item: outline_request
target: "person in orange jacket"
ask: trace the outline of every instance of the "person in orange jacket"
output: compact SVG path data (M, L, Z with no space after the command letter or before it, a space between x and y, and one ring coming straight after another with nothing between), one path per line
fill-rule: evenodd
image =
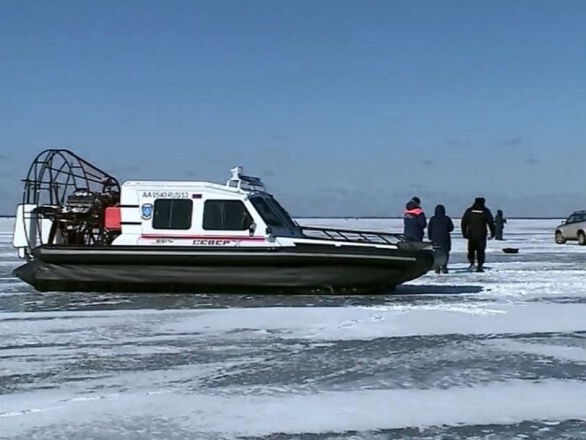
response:
M404 225L404 231L403 233L407 241L416 241L418 242L423 241L424 235L424 231L427 226L427 222L425 214L421 206L421 200L417 197L413 197L407 204L403 215Z

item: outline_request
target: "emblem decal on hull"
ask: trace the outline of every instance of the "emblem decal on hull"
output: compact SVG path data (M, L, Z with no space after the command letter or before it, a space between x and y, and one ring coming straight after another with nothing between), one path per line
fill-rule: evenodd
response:
M147 203L146 203L141 206L141 218L144 220L148 220L152 217L153 209L153 204Z

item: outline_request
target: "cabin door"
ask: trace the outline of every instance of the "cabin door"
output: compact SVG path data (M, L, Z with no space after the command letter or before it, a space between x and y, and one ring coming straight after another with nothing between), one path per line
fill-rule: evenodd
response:
M142 231L141 240L148 244L161 245L190 245L194 232L197 216L194 200L187 198L180 198L176 199L168 198L158 198L151 201L145 201L141 205Z
M201 237L197 245L232 246L255 245L262 244L265 240L264 235L264 231L256 231L254 217L242 200L232 199L217 199L207 198L203 205L203 216L201 224Z

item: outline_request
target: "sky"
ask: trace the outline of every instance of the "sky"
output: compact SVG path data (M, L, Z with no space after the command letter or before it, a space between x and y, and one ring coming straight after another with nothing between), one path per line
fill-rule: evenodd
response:
M262 177L268 187L294 216L400 216L408 199L416 194L430 214L437 203L445 204L450 215L459 216L477 195L486 197L489 209L503 209L508 216L565 216L586 205L586 1L383 0L301 0L297 1L233 0L196 1L106 0L101 2L0 0L0 214L12 214L22 195L22 179L35 155L47 148L69 148L120 179L208 180L225 183L233 166L242 165L246 173Z

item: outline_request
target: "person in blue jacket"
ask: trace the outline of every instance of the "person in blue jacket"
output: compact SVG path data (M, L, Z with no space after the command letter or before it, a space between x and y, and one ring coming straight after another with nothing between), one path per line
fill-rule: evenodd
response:
M423 241L424 235L424 231L427 226L427 221L421 205L421 200L417 197L413 197L406 205L403 217L404 223L404 234L406 241L412 241L419 242Z
M454 225L452 219L446 215L446 210L444 205L438 204L435 209L435 215L430 218L428 228L428 237L434 245L445 251L447 255L445 264L435 269L435 273L448 273L448 269L447 267L449 259L449 254L451 250L451 233L454 229Z

